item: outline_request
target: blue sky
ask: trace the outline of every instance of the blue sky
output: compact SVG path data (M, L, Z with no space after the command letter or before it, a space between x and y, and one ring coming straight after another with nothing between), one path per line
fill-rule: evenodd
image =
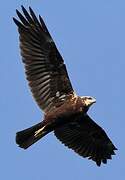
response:
M87 0L89 1L81 0L76 1L66 0L61 1L55 0L51 1L47 0L39 0L35 1L31 0L17 0L9 1L5 0L1 2L0 11L0 35L1 39L0 68L0 83L1 81L0 96L1 122L0 129L1 155L0 159L1 168L0 179L37 180L48 179L58 179L62 180L66 179L76 180L87 179L104 180L109 178L114 180L125 178L125 143L124 139L125 135L125 108L124 104L125 98L125 1L121 0ZM108 165L103 165L99 168L91 161L81 158L71 150L69 150L65 147L51 134L42 139L41 141L25 151L17 147L15 143L15 133L20 130L30 126L42 120L43 116L32 97L25 77L24 70L20 55L17 29L12 20L12 16L16 16L15 9L21 9L19 5L23 5L27 8L31 6L37 14L41 14L45 21L49 30L53 37L61 54L65 60L72 83L74 88L79 95L90 95L96 97L97 103L89 110L89 114L97 123L103 127L118 149L117 154L112 161L108 161Z

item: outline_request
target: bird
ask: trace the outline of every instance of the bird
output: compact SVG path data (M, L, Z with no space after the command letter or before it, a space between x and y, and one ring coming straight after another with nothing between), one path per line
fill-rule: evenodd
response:
M88 114L89 107L96 102L96 98L89 96L78 96L74 90L70 81L66 66L64 61L60 53L57 48L55 43L48 30L43 19L39 14L38 18L30 6L28 10L21 5L22 13L16 9L16 11L18 18L13 17L14 22L17 26L19 34L20 47L22 59L25 69L26 77L33 96L35 99L38 105L43 112L44 116L43 120L37 124L29 128L20 131L16 133L16 142L20 148L26 149L28 148L50 132L53 132L57 139L63 143L66 146L71 149L79 155L84 158L86 158L94 161L98 167L102 164L106 164L108 159L112 159L112 155L115 155L115 151L117 149L109 138L104 130L97 124L96 124Z

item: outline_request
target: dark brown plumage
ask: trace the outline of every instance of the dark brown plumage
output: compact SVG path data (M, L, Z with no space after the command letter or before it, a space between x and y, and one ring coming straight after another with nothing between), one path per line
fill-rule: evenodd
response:
M17 14L20 20L13 18L18 28L20 36L20 45L21 53L26 72L27 79L33 95L40 108L44 111L44 120L38 124L27 129L22 131L18 132L16 136L16 141L18 145L22 148L26 149L48 133L54 131L55 136L64 144L68 147L72 149L77 153L83 157L87 157L95 161L98 166L100 166L102 162L107 164L107 159L111 159L111 155L115 155L114 151L116 148L106 134L103 129L94 122L87 114L89 108L96 100L89 96L84 97L80 97L76 95L73 89L65 66L64 61L57 49L55 44L41 16L39 16L39 21L30 7L29 9L30 14L26 10L22 5L23 16L17 9Z

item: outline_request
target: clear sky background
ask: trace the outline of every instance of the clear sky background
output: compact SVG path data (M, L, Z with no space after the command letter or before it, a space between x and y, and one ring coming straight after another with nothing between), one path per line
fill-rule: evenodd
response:
M76 1L70 0L65 0L61 1L57 0L11 0L13 1L3 0L0 6L0 44L1 48L0 57L0 112L1 116L0 125L0 179L7 180L7 179L16 180L53 180L84 180L102 180L111 179L116 180L125 178L125 0L80 0ZM43 119L43 115L33 99L26 81L23 66L20 55L17 29L12 20L12 16L16 16L15 9L21 10L20 5L24 5L27 9L30 5L37 14L41 14L44 19L51 34L56 43L58 48L64 59L74 88L79 95L90 95L96 97L97 103L89 110L89 114L99 125L103 127L118 149L112 161L109 160L107 165L102 165L99 169L94 162L84 159L65 147L54 137L53 133L47 136L26 151L17 147L15 140L15 133L36 123Z

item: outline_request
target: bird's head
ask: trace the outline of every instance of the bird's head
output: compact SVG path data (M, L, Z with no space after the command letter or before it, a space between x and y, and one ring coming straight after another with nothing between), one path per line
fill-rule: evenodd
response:
M83 96L81 97L84 104L84 106L88 107L88 108L94 103L96 103L96 99L90 96Z

